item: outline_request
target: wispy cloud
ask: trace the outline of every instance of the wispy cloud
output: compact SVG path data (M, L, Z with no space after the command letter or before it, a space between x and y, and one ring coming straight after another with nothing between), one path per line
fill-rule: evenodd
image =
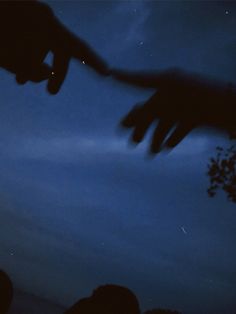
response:
M120 15L120 19L126 18L128 22L128 25L127 25L125 38L126 42L137 43L137 42L142 40L146 37L145 24L147 20L151 13L151 10L150 3L142 1L136 2L131 1L129 2L122 2L117 5L116 11L118 15Z
M5 153L9 158L42 160L69 163L73 163L85 159L92 159L96 160L99 156L103 158L133 154L140 156L141 154L145 155L148 148L148 140L134 150L129 148L127 137L112 136L108 137L79 135L75 134L62 137L58 136L52 137L36 137L20 138L19 140L12 142L9 141L7 149L5 149ZM215 140L206 135L198 134L193 134L188 137L177 147L171 152L171 158L178 158L191 155L202 154L212 149L212 145L215 146Z
M119 153L123 154L129 151L126 148L127 145L125 140L115 140L112 138L107 138L85 137L78 135L72 135L74 136L58 137L43 138L37 137L32 137L19 140L17 145L8 145L8 154L15 158L35 159L42 160L54 161L59 162L75 162L79 159L88 158L88 156L95 157L99 155Z
M121 52L128 50L135 45L142 45L142 44L147 36L148 31L146 27L146 23L151 13L151 6L150 2L146 1L122 1L116 3L113 10L113 16L112 14L113 22L109 24L114 25L114 19L116 22L116 29L114 30L112 38L106 44L110 46L104 49L107 51L110 51ZM117 28L118 24L118 30Z

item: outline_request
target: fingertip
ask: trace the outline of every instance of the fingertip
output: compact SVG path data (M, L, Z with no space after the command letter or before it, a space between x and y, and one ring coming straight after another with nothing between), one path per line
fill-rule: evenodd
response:
M132 141L138 145L142 140L143 136L138 132L135 130L134 131L134 132L132 136Z
M137 146L139 143L133 140L133 139L132 135L129 139L129 145L133 148L137 147Z
M27 78L22 75L17 74L15 78L16 78L16 82L21 85L23 85L29 80Z
M173 144L167 143L163 146L163 150L168 153L172 150L177 146L177 144Z
M157 156L158 152L156 152L151 149L149 149L147 154L147 158L150 160L152 160Z
M57 80L57 78L52 77L54 76L54 72L52 72L50 77L49 78L47 86L47 89L50 94L55 95L59 92L60 89L62 84L59 84Z
M69 66L70 58L66 52L65 54L60 51L54 51L54 55L52 69L51 75L48 81L47 89L50 94L54 95L58 93L65 80L68 70Z
M160 153L161 151L161 147L159 145L151 144L151 146L149 150L149 152L150 154L155 156L156 155Z
M49 83L47 86L47 91L50 93L48 94L55 95L59 92L60 88L53 86L52 87Z
M132 137L132 141L136 146L142 142L139 138Z
M176 147L176 145L171 145L167 143L163 146L162 150L166 152L167 153L169 153L172 149Z

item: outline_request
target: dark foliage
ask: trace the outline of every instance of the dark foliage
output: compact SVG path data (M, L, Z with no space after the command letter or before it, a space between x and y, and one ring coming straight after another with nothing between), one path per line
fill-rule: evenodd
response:
M211 197L215 196L218 189L222 189L226 193L229 200L236 203L236 146L233 145L227 149L220 147L216 148L217 152L216 157L210 159L210 163L208 165L208 171L207 173L209 177L210 181L210 185L207 191L209 196Z

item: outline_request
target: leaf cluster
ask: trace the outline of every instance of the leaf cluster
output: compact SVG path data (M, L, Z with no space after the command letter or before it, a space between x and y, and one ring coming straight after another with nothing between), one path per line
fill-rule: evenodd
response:
M211 197L215 196L218 189L222 189L226 193L229 200L236 203L236 146L233 145L227 149L218 146L216 149L217 153L215 158L210 158L210 161L208 165L208 170L207 174L210 180L210 185L207 191L209 196Z

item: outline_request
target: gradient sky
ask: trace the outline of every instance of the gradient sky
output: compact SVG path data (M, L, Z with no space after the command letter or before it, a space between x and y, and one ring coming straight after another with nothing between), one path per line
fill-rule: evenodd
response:
M230 144L222 136L198 131L192 133L169 155L160 155L153 160L147 158L147 141L135 149L128 145L128 134L118 132L118 121L135 103L145 100L154 91L137 89L107 78L100 77L84 65L72 61L68 76L59 94L55 96L47 94L44 83L18 86L11 74L1 70L0 143L0 187L1 198L0 221L0 267L8 272L17 288L66 306L87 295L97 286L106 283L122 284L133 290L138 297L143 310L155 307L172 308L186 313L233 314L236 308L236 252L235 248L236 232L236 206L228 201L223 193L210 200L207 195L208 179L206 175L208 159L215 154L215 146ZM47 1L61 21L75 33L88 41L112 66L132 70L165 69L174 65L236 83L236 2L216 1L202 2L114 1Z

